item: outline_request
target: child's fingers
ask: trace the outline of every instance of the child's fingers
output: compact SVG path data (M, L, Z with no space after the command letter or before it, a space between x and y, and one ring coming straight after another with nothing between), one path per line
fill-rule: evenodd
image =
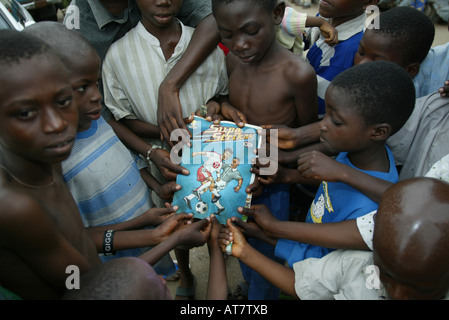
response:
M238 207L237 211L241 214L244 215L249 216L253 216L255 211L255 207L254 205L249 208L245 207Z
M225 247L228 244L233 241L233 239L231 231L227 227L222 227L218 236L218 241L223 251Z

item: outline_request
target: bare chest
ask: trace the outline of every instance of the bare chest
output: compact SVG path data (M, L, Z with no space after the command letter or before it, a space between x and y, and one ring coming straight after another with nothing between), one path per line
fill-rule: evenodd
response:
M246 115L248 122L255 125L270 124L284 124L290 126L296 121L296 111L293 98L288 87L283 82L281 76L275 72L267 73L235 72L229 77L229 99L231 104Z
M40 190L33 191L41 200L43 204L51 214L60 233L84 256L92 263L98 258L98 256L93 242L86 230L83 224L77 205L62 179L52 187L44 191Z

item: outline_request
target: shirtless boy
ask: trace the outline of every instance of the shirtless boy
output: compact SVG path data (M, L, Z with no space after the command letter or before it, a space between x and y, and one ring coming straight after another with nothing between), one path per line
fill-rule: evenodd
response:
M28 36L24 36L21 48L15 42L18 37L9 36L9 32L1 32L2 50L0 54L0 63L2 67L2 75L0 79L0 93L2 97L0 105L0 122L1 160L0 182L1 186L0 201L1 210L0 221L0 258L2 262L0 268L0 283L24 298L31 297L54 298L60 293L66 277L65 268L69 265L77 265L82 273L100 262L95 246L84 228L76 205L62 178L60 170L60 162L69 156L77 132L78 112L77 107L72 101L72 90L64 67L48 47Z
M285 4L272 0L257 1L247 0L229 1L213 0L213 11L224 45L231 51L227 56L227 63L229 78L229 102L222 105L222 113L226 117L229 105L236 108L245 115L248 122L256 125L269 124L282 124L292 127L300 126L317 121L317 112L316 76L312 67L291 52L282 47L276 40L275 25L282 21Z
M223 43L230 51L227 57L227 66L229 79L228 86L229 94L226 101L221 103L221 114L226 118L235 120L231 113L237 110L241 115L241 120L256 125L269 124L281 124L291 127L303 126L318 120L318 112L316 75L312 67L298 56L281 46L276 40L276 25L281 22L286 5L275 0L256 1L252 0L233 0L229 1L212 0L212 8ZM278 219L287 221L289 210L289 185L281 184L265 187L263 193L258 199L254 199L253 204L260 201L267 204ZM249 283L248 299L278 299L279 293L262 278L242 266L245 280ZM266 246L262 243L254 243L258 250L268 256L274 257L273 249Z

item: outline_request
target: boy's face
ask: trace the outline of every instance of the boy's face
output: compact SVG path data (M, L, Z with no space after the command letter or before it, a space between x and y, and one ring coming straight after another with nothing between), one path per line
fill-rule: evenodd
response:
M355 152L364 149L369 140L370 128L366 126L365 122L361 116L354 113L352 109L347 107L352 103L344 91L331 85L327 89L325 97L326 105L326 111L325 116L321 122L320 133L320 139L321 143L328 151L335 152Z
M359 0L319 0L319 12L322 17L327 18L338 18L355 17L361 14L363 10L364 5L366 5L367 1Z
M447 220L449 189L446 183L428 178L420 178L400 181L391 187L384 193L376 215L376 226L373 236L373 257L374 263L379 269L379 278L391 299L431 299L435 300L443 298L448 292L449 281L447 245Z
M403 64L401 54L401 50L390 37L370 30L366 30L359 44L359 47L354 59L354 65L362 64L368 62L380 60L384 60L392 62L397 64L400 66L406 68Z
M378 250L373 251L374 263L379 269L379 277L390 298L396 300L435 300L440 299L446 295L447 291L447 282L442 281L442 277L431 272L423 276L422 269L412 267L417 264L397 263L397 251L395 257L389 257L388 251L380 257ZM407 257L404 255L400 258L406 261Z
M45 163L59 163L70 155L76 135L78 116L78 111L73 99L73 91L70 85L67 72L55 56L40 55L29 59L22 59L19 63L3 68L0 78L0 132L0 142L3 148L25 159Z
M101 95L98 88L98 82L100 75L100 59L96 53L92 50L87 57L83 56L74 56L71 62L71 66L70 83L74 92L74 97L79 110L79 114L78 131L84 131L90 128L92 120L96 120L99 119L101 110Z
M282 13L277 6L274 12L268 12L266 9L252 1L236 1L229 4L221 4L217 9L215 17L223 43L230 51L244 63L256 62L261 60L275 39L275 24L282 19Z
M237 168L240 163L240 160L236 158L233 158L232 164L231 167L235 169L236 168Z
M150 27L162 28L171 24L174 20L182 5L183 0L135 0L141 12L142 16L142 22L146 28Z

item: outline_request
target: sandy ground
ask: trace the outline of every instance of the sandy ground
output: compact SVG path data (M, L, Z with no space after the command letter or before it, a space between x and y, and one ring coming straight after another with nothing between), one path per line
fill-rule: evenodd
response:
M206 244L204 246L196 248L190 250L190 263L192 272L196 278L195 300L205 300L209 273L209 256ZM240 269L239 263L237 259L231 256L227 256L225 261L227 270L228 287L232 292L243 279ZM179 281L174 282L167 282L172 297L175 298L176 289L178 285ZM172 257L176 259L172 251L171 253Z
M206 296L207 283L209 271L209 257L206 244L205 246L190 250L190 262L192 271L196 278L196 293L195 300L204 300ZM243 279L237 258L231 257L227 257L226 262L227 270L228 286L232 293L239 283L243 281ZM433 46L434 45L440 45L449 42L449 35L448 26L445 24L436 24L436 34ZM308 9L304 9L298 6L293 6L297 9L303 12L307 12L308 14L315 15L318 11L318 4L312 4L312 7ZM178 282L179 281L167 283L173 298L174 298Z

